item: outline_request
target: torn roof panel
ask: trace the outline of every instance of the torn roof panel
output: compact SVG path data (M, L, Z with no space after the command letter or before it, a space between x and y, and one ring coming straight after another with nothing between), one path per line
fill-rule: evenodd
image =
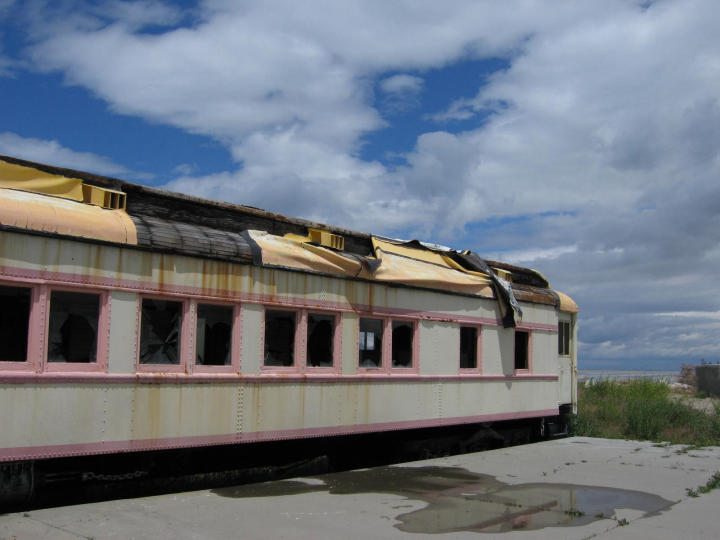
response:
M533 270L495 261L483 261L484 267L468 266L452 249L416 241L399 241L280 215L250 207L207 200L74 170L66 169L0 156L0 187L14 181L13 188L35 193L44 208L57 207L62 214L63 205L74 204L84 208L59 219L50 217L54 211L39 212L30 228L45 232L131 244L162 251L246 263L262 264L299 270L491 297L505 287L503 277L512 281L507 290L521 300L555 305L563 311L577 312L577 305L566 295L556 294L542 275ZM121 210L110 211L83 204L82 185L114 190L127 194L126 216ZM342 236L342 251L325 248L308 240L311 228ZM6 227L27 229L28 215L19 216L16 209L1 211L8 216L0 224ZM98 212L118 212L117 219L85 222L72 214L89 215ZM263 260L252 255L252 244L265 243ZM250 230L259 231L256 242L247 235ZM112 231L114 221L121 222L117 229Z

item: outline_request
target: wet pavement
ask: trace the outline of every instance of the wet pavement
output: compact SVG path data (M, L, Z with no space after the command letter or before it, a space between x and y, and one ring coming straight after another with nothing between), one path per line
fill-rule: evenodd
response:
M626 508L640 511L647 515L655 514L672 506L673 502L653 494L630 490L602 487L567 484L539 483L510 484L499 481L493 476L471 472L461 467L435 466L404 467L392 466L251 485L219 489L212 491L220 496L247 499L258 497L298 496L320 492L336 495L364 494L394 495L426 504L422 508L402 513L396 517L395 527L402 531L416 533L444 533L464 531L487 532L500 532L519 529L534 530L555 526L577 526L614 516L616 508ZM396 505L394 509L402 510L408 506Z
M466 538L720 538L720 525L715 515L720 505L720 489L693 498L692 491L705 484L720 467L720 447L698 449L641 442L585 438L570 438L484 452L376 468L217 489L38 510L0 516L0 538L118 539L123 538L415 538L435 536Z

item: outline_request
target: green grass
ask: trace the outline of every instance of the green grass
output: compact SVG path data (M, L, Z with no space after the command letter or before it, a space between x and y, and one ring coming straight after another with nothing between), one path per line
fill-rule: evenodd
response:
M720 472L715 472L711 478L707 482L704 486L700 486L696 489L686 489L687 494L691 497L697 497L701 494L707 493L715 489L720 488Z
M685 444L699 446L720 445L720 414L709 415L670 398L671 393L667 384L658 381L646 380L636 380L625 382L603 380L579 387L578 415L574 418L571 426L573 434L586 436L657 441L667 441L674 444Z

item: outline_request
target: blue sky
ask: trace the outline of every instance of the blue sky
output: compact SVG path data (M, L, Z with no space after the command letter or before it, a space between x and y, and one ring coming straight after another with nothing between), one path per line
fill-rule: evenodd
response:
M141 117L115 114L108 109L108 105L83 87L65 85L60 74L40 74L18 70L13 76L2 79L3 99L0 105L3 131L14 133L24 138L53 139L70 149L87 149L127 168L122 175L123 179L139 181L156 186L176 176L175 168L185 161L184 156L194 157L189 163L194 174L210 174L236 168L228 149L209 136L192 134L168 125L148 122Z
M683 362L720 361L720 287L714 279L720 264L720 38L716 29L720 5L697 0L550 2L455 0L451 3L366 1L205 0L194 2L61 0L0 0L0 153L101 174L386 235L430 241L537 268L580 303L580 359L585 367L674 369Z

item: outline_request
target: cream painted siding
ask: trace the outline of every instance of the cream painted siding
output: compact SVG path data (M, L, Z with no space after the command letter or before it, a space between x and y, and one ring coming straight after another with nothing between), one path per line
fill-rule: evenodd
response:
M522 322L541 324L557 325L557 312L553 306L523 303L522 306L523 315Z
M262 330L264 326L264 309L262 305L246 303L242 304L242 337L241 372L248 374L260 374L263 361L263 341Z
M438 321L421 321L419 327L420 375L429 375L452 374L459 372L459 329L457 324Z
M500 315L494 300L214 261L45 237L0 232L0 277L66 286L91 286L110 291L109 374L95 373L85 376L82 383L72 382L77 373L65 372L65 379L27 372L22 383L0 382L0 409L5 420L0 435L0 448L54 447L104 442L141 445L163 440L167 447L187 438L231 437L233 441L259 432L265 437L294 437L303 429L335 433L430 425L474 420L551 414L571 398L573 365L560 364L557 354L557 333L550 328L532 331L532 372L548 377L524 380L519 378L491 379L514 374L514 331L495 324L483 324L481 353L482 377L459 378L459 319L470 318L496 323ZM217 380L180 374L142 374L135 380L139 302L142 294L174 295L176 299L221 300L241 304L241 375L227 373ZM292 308L334 310L341 319L340 374L327 374L320 383L297 372L287 380L263 370L264 305L287 305ZM394 310L417 322L418 373L358 374L358 317L366 314L369 306L392 318ZM552 307L523 304L523 323L555 327L558 315ZM552 377L560 375L562 384Z
M358 361L358 318L355 313L347 312L342 314L342 326L341 330L342 334L341 353L342 358L334 360L341 363L341 370L342 374L347 375L356 373Z
M429 312L450 314L456 317L477 317L494 320L500 318L499 309L495 300L483 298L449 294L431 291L397 288L398 302L395 306L401 306L406 309L422 312ZM393 307L393 305L383 305L380 307Z
M105 393L103 388L94 384L63 384L53 386L43 385L39 386L29 385L0 386L0 408L3 412L3 427L0 433L1 447L41 446L103 441L102 436L105 426ZM127 421L127 403L123 407L126 425Z
M111 291L109 296L110 308L110 324L108 373L134 373L136 360L135 356L138 349L137 334L139 299L136 293L121 291Z
M555 405L556 390L553 381L488 381L480 385L471 381L414 383L382 381L354 383L240 383L202 384L76 385L0 387L0 399L8 418L2 436L3 446L53 446L86 443L156 440L265 432L273 432L275 437L292 437L297 430L346 427L348 433L359 427L362 431L374 424L417 422L470 417L477 415L499 415L524 411L550 409Z
M497 303L493 300L328 277L311 274L212 261L176 255L168 255L50 238L3 233L2 263L10 267L21 267L29 271L48 274L64 274L68 281L80 284L112 282L119 283L120 288L145 289L147 293L179 293L196 290L198 294L229 300L245 295L272 298L279 302L296 299L321 307L330 303L346 309L357 307L398 308L409 312L434 313L451 317L476 317L494 320L499 318ZM524 315L523 322L556 325L557 316L551 307L523 304Z
M514 356L515 338L515 329L511 328L505 328L498 326L496 328L498 336L500 357L500 373L509 376L515 373L515 360Z
M146 384L124 389L127 394L131 394L132 410L130 425L132 439L137 440L194 436L200 434L208 436L235 432L237 411L236 404L237 385L229 384L196 384L168 385ZM122 418L117 419L122 423Z
M532 332L532 371L536 373L557 373L557 333L540 330L536 330Z
M498 375L503 374L502 359L501 352L502 338L505 334L504 330L498 326L487 326L482 328L482 347L481 352L482 358L483 374L490 375Z

